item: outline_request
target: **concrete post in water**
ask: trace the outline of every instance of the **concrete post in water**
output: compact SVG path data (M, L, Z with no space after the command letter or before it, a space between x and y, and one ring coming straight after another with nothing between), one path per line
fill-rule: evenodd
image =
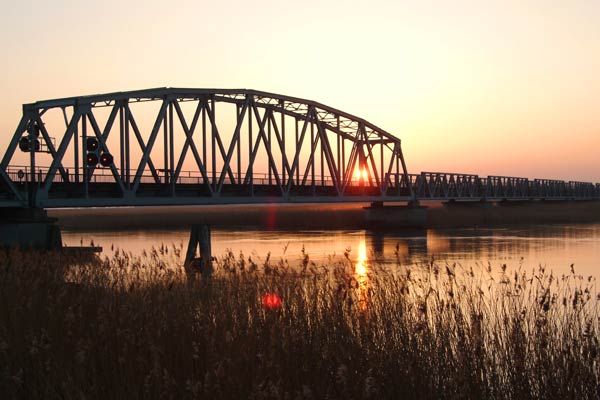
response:
M56 218L49 218L45 210L40 208L4 208L0 210L0 246L19 246L23 248L30 248L40 250L58 250L62 249L62 242L60 229L56 222Z
M190 237L184 265L188 276L193 274L196 272L201 272L206 278L210 278L213 272L211 248L211 242L210 225L206 224L199 225L193 225L191 228ZM196 251L199 246L200 258L196 257Z

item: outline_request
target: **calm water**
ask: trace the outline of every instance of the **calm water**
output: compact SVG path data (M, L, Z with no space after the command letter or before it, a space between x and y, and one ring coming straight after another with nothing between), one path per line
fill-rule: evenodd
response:
M534 268L541 264L558 273L568 273L572 263L579 274L600 277L600 224L576 224L570 225L553 225L513 228L442 230L426 230L400 234L391 232L381 233L363 230L301 231L227 230L212 230L212 250L214 256L221 257L230 249L236 254L242 253L258 261L263 260L270 251L272 261L284 256L292 266L299 263L303 246L314 262L326 262L329 257L343 257L343 253L349 248L351 260L361 263L365 261L396 264L396 250L401 262L407 264L430 262L432 258L439 263L459 263L466 267L491 263L494 268L506 263L509 267L516 267L520 264L527 268ZM190 233L186 230L143 231L63 232L63 241L70 246L86 245L92 242L103 247L105 254L109 254L114 246L139 255L144 250L161 244L187 244Z

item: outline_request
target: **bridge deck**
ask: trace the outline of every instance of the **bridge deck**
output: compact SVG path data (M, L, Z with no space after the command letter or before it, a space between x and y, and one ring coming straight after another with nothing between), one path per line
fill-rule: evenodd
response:
M161 182L151 175L144 176L136 191L131 190L131 184L121 188L112 181L113 177L102 173L96 175L87 183L81 182L75 175L57 176L49 191L40 196L44 182L33 184L41 206L49 208L152 205L185 205L281 203L411 202L414 198L420 201L473 201L528 200L591 200L600 198L600 186L586 183L540 180L511 177L491 177L481 178L474 175L431 173L409 174L409 187L404 176L389 174L383 192L379 186L369 185L363 181L353 181L340 193L330 177L317 178L315 184L295 185L277 185L264 174L257 175L249 184L223 183L219 188L217 182L205 181L200 177L183 174L176 183ZM21 195L21 201L13 196L4 184L0 189L0 207L21 207L31 191L28 173L19 174L18 170L10 169L8 175L15 180L14 186ZM41 179L46 173L41 169L38 174Z

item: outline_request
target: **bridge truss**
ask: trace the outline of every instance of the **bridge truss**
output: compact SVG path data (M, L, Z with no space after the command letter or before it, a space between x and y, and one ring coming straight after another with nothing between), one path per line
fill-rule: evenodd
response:
M193 89L159 88L153 89L41 101L23 106L23 114L0 165L0 207L71 207L145 205L267 203L276 202L382 202L428 200L529 200L534 199L583 200L600 198L600 184L500 176L480 177L476 175L439 172L408 173L399 139L365 120L313 101L252 90Z
M159 88L145 90L41 101L23 106L23 114L0 165L0 179L4 205L42 207L181 204L217 204L226 203L374 201L411 200L413 195L399 139L365 120L316 102L252 90L190 89ZM392 187L391 175L404 177Z

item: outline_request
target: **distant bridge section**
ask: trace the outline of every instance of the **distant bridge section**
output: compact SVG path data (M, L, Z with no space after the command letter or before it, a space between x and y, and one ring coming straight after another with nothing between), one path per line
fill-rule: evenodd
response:
M439 172L423 172L419 174L408 174L409 184L417 199L422 200L439 200L443 201L454 200L464 201L475 200L488 200L492 201L507 200L583 200L600 199L600 184L585 182L539 179L530 180L522 177L495 176L481 177L477 175ZM403 176L393 176L394 180L406 179Z
M0 165L0 207L73 207L194 204L237 204L287 202L383 202L439 200L479 201L547 199L580 200L600 198L600 184L498 176L480 177L476 175L436 172L408 173L399 138L365 120L313 101L252 90L159 88L153 89L41 101L23 106L23 114Z

